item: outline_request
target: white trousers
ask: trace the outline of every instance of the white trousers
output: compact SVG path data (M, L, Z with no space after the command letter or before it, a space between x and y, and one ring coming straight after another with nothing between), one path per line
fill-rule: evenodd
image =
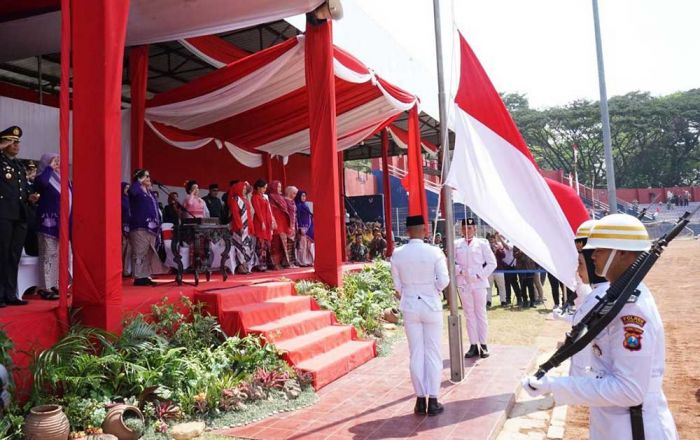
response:
M457 286L465 315L467 331L471 345L487 343L488 329L486 306L487 292L487 288L471 288L468 286Z
M489 297L492 296L492 290L493 292L494 283L497 287L498 293L501 304L505 303L506 299L506 295L505 278L503 273L497 273L493 272L489 277L489 292L488 290Z
M410 374L415 393L419 397L438 397L440 388L443 365L441 350L441 344L443 324L443 315L441 311L432 311L422 301L418 301L416 310L403 310L404 326L408 341L410 356Z

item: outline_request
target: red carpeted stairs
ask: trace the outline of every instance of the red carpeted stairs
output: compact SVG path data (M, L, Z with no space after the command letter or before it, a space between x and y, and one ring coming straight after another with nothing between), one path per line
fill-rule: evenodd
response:
M312 374L314 387L318 389L330 383L339 377L376 356L375 342L358 340L355 330L352 326L339 325L331 312L320 309L314 299L308 296L296 295L293 282L279 281L239 287L199 292L195 293L195 301L207 302L210 313L217 315L224 331L229 335L261 334L285 353L284 358L289 364Z

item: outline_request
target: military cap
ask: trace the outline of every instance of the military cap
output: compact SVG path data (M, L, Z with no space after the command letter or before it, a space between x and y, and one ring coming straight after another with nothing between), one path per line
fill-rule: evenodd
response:
M416 215L412 216L408 216L406 219L406 227L419 226L426 224L422 215Z
M471 218L462 219L462 226L475 226L476 224L475 219L470 217Z
M3 139L15 141L19 141L22 135L22 129L17 126L12 126L0 132L0 139Z

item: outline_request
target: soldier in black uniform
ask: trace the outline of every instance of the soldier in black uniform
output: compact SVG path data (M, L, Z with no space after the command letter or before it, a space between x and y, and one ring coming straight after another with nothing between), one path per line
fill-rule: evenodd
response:
M13 125L0 133L0 307L7 305L26 305L26 301L17 298L17 282L18 268L27 231L28 188L25 168L17 157L19 150L19 140L22 134L21 128Z

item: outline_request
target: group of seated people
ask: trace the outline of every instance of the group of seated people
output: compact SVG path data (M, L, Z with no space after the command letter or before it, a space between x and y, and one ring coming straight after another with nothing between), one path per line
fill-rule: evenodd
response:
M372 261L377 258L386 259L387 245L386 232L380 223L372 222L363 223L360 219L353 219L346 225L347 239L347 244L346 254L350 262L363 262Z
M245 274L255 271L279 270L283 268L305 267L313 265L314 253L314 238L313 215L306 198L308 193L293 186L284 187L278 179L269 183L263 179L258 179L252 186L248 181L230 181L229 189L222 194L217 184L211 184L207 195L202 198L198 182L189 179L184 186L186 196L180 202L178 192L169 192L167 206L160 208L149 170L137 170L131 183L122 182L122 249L124 258L131 254L131 270L137 286L155 285L151 275L167 272L162 262L161 225L169 222L177 228L185 218L214 218L216 223L228 225L231 233L232 270L236 273Z

